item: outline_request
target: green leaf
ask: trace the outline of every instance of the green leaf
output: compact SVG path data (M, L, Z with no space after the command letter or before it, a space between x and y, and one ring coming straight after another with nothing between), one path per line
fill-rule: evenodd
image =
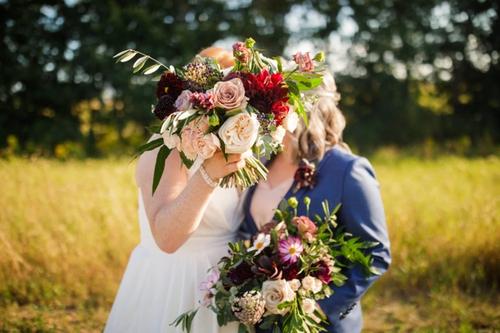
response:
M154 140L153 140L146 143L138 147L137 150L136 155L138 156L145 152L146 151L154 150L155 149L163 144L163 138L159 138Z
M135 61L133 65L134 71L132 72L136 73L141 70L143 66L144 66L149 57L147 56L143 56Z
M162 65L156 64L154 65L152 65L146 68L143 73L144 75L148 75L152 74L157 71L160 67Z
M292 93L294 95L298 96L300 95L300 91L298 86L296 82L292 80L287 80L286 82L288 86L290 93Z
M162 146L159 151L157 156L155 165L153 181L152 188L152 194L154 195L156 189L159 184L161 178L164 170L165 164L165 162L171 151L167 146Z
M128 61L132 59L136 56L137 52L135 51L129 51L129 52L125 54L121 57L120 57L118 61L123 63Z
M247 333L248 331L247 325L246 327L244 324L240 323L238 329L238 333Z
M190 169L194 162L194 161L191 160L187 158L187 156L182 152L180 152L180 156L183 163L188 169Z

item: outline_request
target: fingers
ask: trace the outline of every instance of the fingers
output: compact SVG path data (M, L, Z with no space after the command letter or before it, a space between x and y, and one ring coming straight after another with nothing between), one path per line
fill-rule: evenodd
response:
M225 166L225 169L228 174L231 173L235 172L245 167L246 163L247 162L243 159L240 160L236 162L230 163Z
M243 158L242 154L229 154L227 160L228 165L230 163L237 162Z

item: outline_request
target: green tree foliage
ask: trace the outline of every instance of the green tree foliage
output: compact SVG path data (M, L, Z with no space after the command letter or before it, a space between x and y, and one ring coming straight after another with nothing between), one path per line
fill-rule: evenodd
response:
M349 120L346 138L362 150L383 144L409 145L431 138L440 142L464 137L475 145L498 143L498 132L500 99L498 92L500 34L497 2L490 0L478 1L455 0L417 1L378 0L308 1L223 0L162 1L158 0L124 1L112 0L106 1L76 0L54 1L0 0L0 148L16 146L17 151L62 156L70 154L94 155L105 152L121 152L139 144L148 135L144 129L153 119L149 112L154 99L154 83L140 76L131 77L129 70L114 63L112 55L125 48L136 48L157 57L165 63L178 65L187 61L202 48L226 38L241 39L251 35L272 54L281 53L286 46L299 40L311 40L320 47L327 46L330 35L337 31L346 17L355 23L355 32L348 37L350 65L337 76L343 97L342 107ZM298 8L308 15L313 11L319 19L306 15L305 25L287 22L287 15Z

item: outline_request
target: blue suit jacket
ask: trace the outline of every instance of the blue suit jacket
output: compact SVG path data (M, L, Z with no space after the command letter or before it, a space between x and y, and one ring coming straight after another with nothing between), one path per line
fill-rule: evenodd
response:
M344 227L346 231L366 241L379 242L377 246L369 250L373 258L373 265L382 275L388 268L391 261L388 236L383 205L374 171L367 159L346 153L342 149L335 147L327 152L317 166L317 183L313 189L304 188L294 193L291 187L284 199L294 196L301 202L305 195L311 197L310 216L317 214L322 215L321 201L328 199L331 209L341 202L338 220L339 225ZM344 271L348 279L344 285L340 287L333 286L334 293L331 297L318 302L329 319L328 332L344 333L353 333L361 331L363 323L360 299L370 286L379 276L367 276L357 265ZM259 232L249 210L255 188L250 188L244 201L245 220L240 229L243 236L247 238ZM299 215L306 214L304 205L300 204L298 211Z

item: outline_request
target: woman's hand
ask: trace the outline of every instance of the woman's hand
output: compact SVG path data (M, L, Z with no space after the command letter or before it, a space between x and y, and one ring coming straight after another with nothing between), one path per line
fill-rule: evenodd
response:
M232 154L228 155L228 159L226 160L222 152L219 151L214 154L214 156L204 161L203 165L206 171L212 180L218 181L222 178L241 169L245 167L245 157L241 154Z

